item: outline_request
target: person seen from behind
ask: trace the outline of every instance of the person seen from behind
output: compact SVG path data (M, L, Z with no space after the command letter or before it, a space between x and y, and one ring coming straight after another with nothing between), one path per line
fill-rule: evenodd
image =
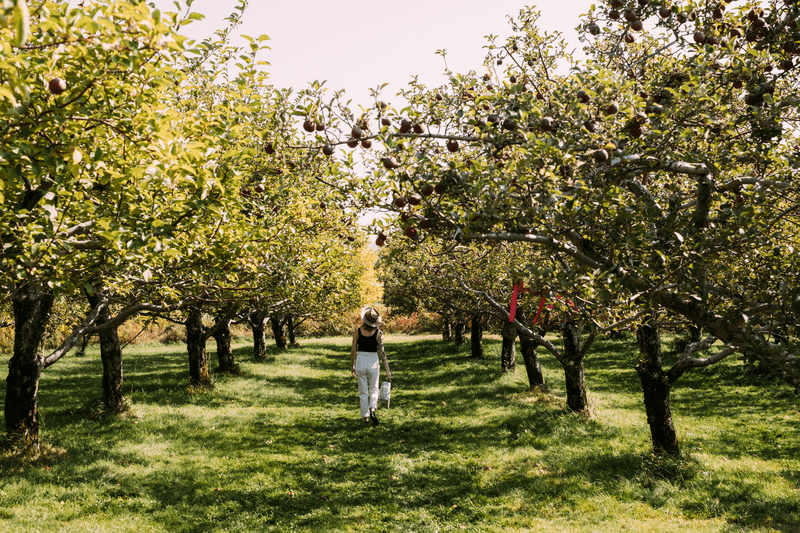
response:
M357 379L360 403L360 414L365 424L371 422L376 427L379 423L376 413L378 399L380 371L379 362L382 360L387 380L391 382L392 378L383 344L383 333L380 329L382 321L379 311L373 307L368 306L362 309L361 314L362 324L354 330L351 352L351 374Z

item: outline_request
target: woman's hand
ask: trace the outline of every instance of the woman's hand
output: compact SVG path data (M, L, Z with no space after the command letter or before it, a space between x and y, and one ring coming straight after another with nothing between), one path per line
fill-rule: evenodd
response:
M352 366L351 369L351 373L352 377L355 377L356 375L356 371L355 366Z
M387 381L391 382L392 380L392 376L391 372L387 372Z

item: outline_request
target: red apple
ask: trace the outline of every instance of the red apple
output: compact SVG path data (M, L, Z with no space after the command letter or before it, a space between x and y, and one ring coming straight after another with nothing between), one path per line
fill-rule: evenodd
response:
M384 167L388 170L390 170L395 169L399 167L399 163L397 161L394 157L382 157L381 161Z
M55 95L59 95L63 93L67 88L67 84L65 80L56 77L48 81L48 87L50 92Z
M698 30L693 34L693 39L696 43L701 44L705 42L705 37L706 39L705 33L702 31Z
M607 161L609 157L608 152L604 149L598 149L600 150L596 150L593 154L593 157L595 161L601 163Z

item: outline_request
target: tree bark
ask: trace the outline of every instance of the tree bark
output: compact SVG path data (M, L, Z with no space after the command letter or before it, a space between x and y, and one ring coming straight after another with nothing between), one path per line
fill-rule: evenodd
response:
M471 346L472 358L480 359L484 358L483 341L484 325L483 318L481 314L472 315L471 322Z
M43 361L39 352L54 303L54 294L43 291L40 286L27 284L18 288L12 299L15 327L14 353L8 363L9 370L7 384L4 412L8 442L12 445L38 446L39 429L38 404L38 388L43 366Z
M77 353L76 352L76 357L81 357L85 356L87 348L91 338L91 335L85 335L82 340L81 343L81 347Z
M538 389L542 391L546 391L546 387L537 350L538 346L537 342L524 336L520 336L520 342L521 352L528 377L529 383L529 390Z
M465 340L466 322L460 321L455 323L454 328L454 341L456 346L463 346L466 342Z
M645 406L653 444L654 451L659 454L680 455L680 450L671 414L670 399L671 383L662 368L661 344L660 333L657 327L649 323L645 323L637 329L637 337L641 353L640 360L636 366L636 370L641 380Z
M265 326L266 318L259 312L257 312L252 314L248 317L252 332L253 338L253 343L254 359L258 361L262 361L266 360L266 330Z
M546 387L543 376L537 350L539 345L537 341L521 333L520 338L520 348L529 382L529 390L538 389L542 391L546 391ZM524 308L518 306L517 315L519 322L523 323L527 322ZM541 330L540 335L544 336L545 332Z
M288 336L289 346L294 347L299 346L296 340L295 329L295 325L293 316L289 315L291 316L287 317L286 326Z
M118 334L118 327L114 326L104 330L98 334L100 343L101 359L103 367L102 387L103 391L103 401L111 413L121 414L128 409L123 396L123 369L122 350ZM111 319L110 309L105 305L98 317L97 325L101 325ZM91 295L87 295L87 299L92 307L96 307L101 302L97 291ZM84 342L89 338L85 335Z
M448 342L452 340L452 325L450 321L445 317L443 317L442 328L442 335L443 341Z
M210 384L206 352L206 338L204 334L204 327L202 321L202 313L201 309L196 307L191 309L188 317L186 323L187 336L186 341L189 358L190 380L190 385L201 386L206 386Z
M216 319L225 321L224 325L213 335L216 342L217 350L217 355L219 366L219 372L226 373L239 373L239 365L235 363L233 353L231 347L231 337L230 322L221 316Z
M279 317L271 317L270 321L276 346L279 349L286 349L287 345L284 327L284 321Z
M562 364L565 374L565 380L567 396L567 407L574 412L584 412L588 407L588 403L585 384L584 363L584 355L581 344L581 330L574 320L569 320L562 326L562 333L564 345L564 354L565 360Z
M501 360L501 372L508 372L515 371L516 363L516 345L517 329L513 322L506 322L503 327L501 333L502 337Z

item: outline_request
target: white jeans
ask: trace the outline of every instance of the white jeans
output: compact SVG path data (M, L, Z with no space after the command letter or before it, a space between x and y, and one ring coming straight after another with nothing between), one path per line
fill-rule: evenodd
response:
M377 409L380 371L378 353L363 352L358 351L356 361L356 376L358 384L360 404L361 418L369 416L369 408Z

